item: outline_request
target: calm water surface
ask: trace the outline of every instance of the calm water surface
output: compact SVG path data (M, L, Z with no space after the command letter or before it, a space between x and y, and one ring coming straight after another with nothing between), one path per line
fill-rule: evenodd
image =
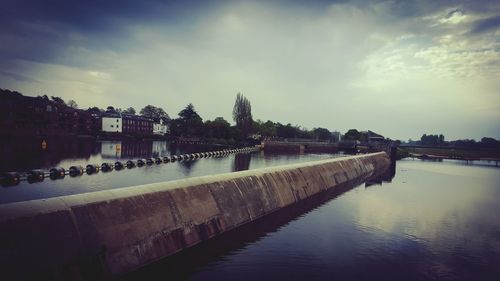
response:
M395 176L391 182L385 182L381 185L361 185L315 199L274 214L258 222L175 256L127 276L131 280L353 280L500 280L500 169L486 165L472 165L454 161L430 162L408 160L398 162Z
M42 182L34 183L22 182L18 185L0 188L0 204L4 203L52 197L146 184L192 177L230 172L309 161L341 156L341 154L310 154L304 155L292 154L284 155L256 153L242 153L219 157L204 158L195 160L140 167L90 175L85 174L74 178L67 176L63 179L53 180L47 178ZM227 147L220 146L184 145L180 146L172 145L165 141L98 141L81 139L57 140L49 140L46 149L41 149L40 140L25 140L20 140L0 142L0 152L3 156L0 160L0 172L11 171L27 171L40 168L47 171L51 168L59 166L66 169L74 165L100 164L104 162L112 163L119 161L135 160L140 158L157 157L190 153L220 150Z
M500 280L500 168L485 162L470 163L455 161L432 162L416 160L403 160L381 179L371 179L368 184L357 184L336 189L272 214L262 219L125 276L129 280L372 280ZM54 181L47 179L43 182L34 184L23 183L17 186L0 188L0 203L64 195L190 177L306 161L323 159L333 155L268 155L254 153L145 167ZM3 144L0 170L24 170L57 166L67 167L77 164L97 163L220 149L220 147L175 147L163 142L142 142L133 144L114 141L101 142L71 141L58 145L56 150L53 142L49 142L49 148L41 151L38 144L22 143L10 144L10 150Z

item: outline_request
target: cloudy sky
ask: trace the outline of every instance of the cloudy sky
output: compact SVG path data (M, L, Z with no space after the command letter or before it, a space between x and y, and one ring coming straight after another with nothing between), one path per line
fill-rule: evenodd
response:
M163 107L172 118L187 104L192 102L204 120L221 116L229 120L236 95L240 91L251 101L254 118L300 125L307 128L322 127L343 132L350 128L370 129L395 139L419 138L423 133L443 133L447 139L492 137L500 138L500 1L474 0L415 1L411 0L367 1L142 1L3 0L0 15L0 87L18 91L33 96L45 94L76 100L81 109L96 105L103 108L109 105L124 108L131 106L139 109L148 104Z

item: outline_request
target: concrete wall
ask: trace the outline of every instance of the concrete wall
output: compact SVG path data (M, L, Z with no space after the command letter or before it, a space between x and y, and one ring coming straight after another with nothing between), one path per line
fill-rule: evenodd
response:
M77 279L93 278L97 275L116 276L130 271L247 223L315 194L351 180L365 179L377 171L381 171L388 167L390 162L385 152L340 158L188 179L53 198L0 205L0 268L3 275L26 278Z

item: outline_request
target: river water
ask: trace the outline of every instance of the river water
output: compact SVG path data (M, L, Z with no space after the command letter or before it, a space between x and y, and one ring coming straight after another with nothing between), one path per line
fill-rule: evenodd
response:
M0 187L0 204L5 203L61 196L159 182L199 176L223 173L323 159L342 156L342 154L284 154L240 153L219 157L204 158L195 160L139 167L117 171L72 177L67 176L63 179L52 180L47 177L42 182L30 183L23 181L17 185ZM159 157L192 153L221 150L228 147L212 145L173 145L165 141L98 141L85 139L55 140L46 141L47 145L43 150L39 140L28 140L24 139L0 143L0 152L3 156L0 160L0 172L13 171L24 172L34 169L42 169L46 171L54 167L62 167L66 169L74 165L100 164L104 162L112 163L119 161L136 160L140 158Z
M500 168L486 162L401 160L381 178L373 179L366 183L342 187L279 211L259 220L125 276L126 280L366 280L500 280ZM190 162L172 163L112 172L53 181L48 179L43 182L0 188L0 203L64 195L209 174L219 173L335 157L340 155L315 154L309 155L266 155L262 153L252 153L205 159ZM38 147L29 148L34 154L26 152L23 157L13 157L20 154L5 150L0 166L4 170L22 170L114 161L220 149L222 147L176 147L164 142L142 142L136 145L117 141L95 142L83 141L71 149L38 151Z
M500 280L500 168L482 162L470 163L455 161L430 162L418 160L397 161L394 178L387 178L380 184L365 184L344 188L335 193L322 196L271 215L255 223L157 263L127 276L129 280L345 280Z

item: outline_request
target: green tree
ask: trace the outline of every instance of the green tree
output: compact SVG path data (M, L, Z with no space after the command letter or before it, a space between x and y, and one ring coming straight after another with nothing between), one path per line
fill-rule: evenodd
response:
M253 122L253 132L262 135L260 136L275 137L276 135L276 124L273 122L269 120L265 122L259 119L259 120Z
M202 119L196 111L192 103L189 103L184 109L180 111L178 115L180 117L176 120L175 124L177 127L177 134L181 136L187 136L191 137L196 136L201 136L203 132L203 123Z
M205 136L210 138L229 139L231 136L231 127L230 123L226 121L223 117L218 117L213 120L214 121L207 120L204 125L205 127Z
M441 145L445 143L444 139L445 139L444 135L440 134L441 135L431 135L423 134L421 138L420 143L423 145Z
M77 103L73 100L69 100L67 103L68 106L72 108L77 109L78 107Z
M287 138L295 138L300 137L301 130L300 129L298 126L293 126L289 123L285 125L282 124L278 122L276 125L276 132L278 137Z
M332 135L330 131L329 130L325 128L320 128L314 128L313 131L315 137L319 139L326 140L330 140Z
M87 108L89 109L87 111L92 114L99 114L103 112L104 112L104 110L94 106L94 107Z
M156 107L152 105L148 105L141 109L139 113L143 116L159 120L161 119L168 122L170 119L169 115L160 107Z
M132 107L130 107L122 111L122 113L134 115L136 114L136 110Z
M66 104L62 98L54 96L51 96L52 101L56 102L57 103L62 105L66 105Z
M252 117L250 101L240 93L237 93L235 104L233 108L233 119L236 123L237 128L243 133L243 137L247 137L252 130L253 121Z

